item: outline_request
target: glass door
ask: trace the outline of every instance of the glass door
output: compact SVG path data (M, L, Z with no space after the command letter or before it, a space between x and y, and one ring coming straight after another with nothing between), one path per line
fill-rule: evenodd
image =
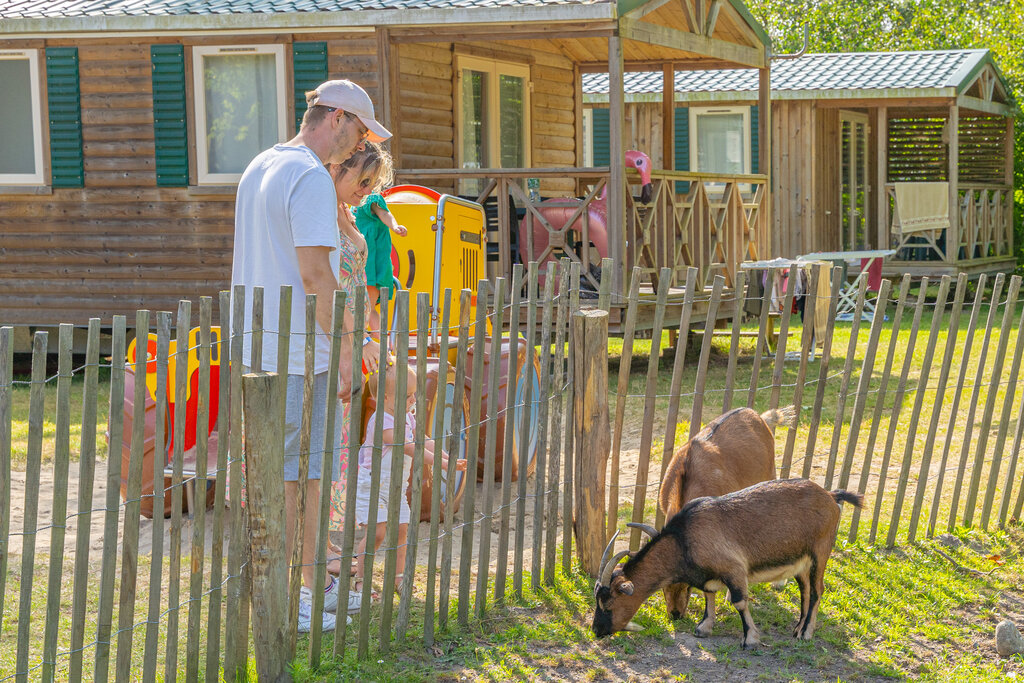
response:
M841 251L865 250L871 248L866 219L869 188L868 181L868 155L867 151L869 128L867 115L854 112L840 111L840 201Z

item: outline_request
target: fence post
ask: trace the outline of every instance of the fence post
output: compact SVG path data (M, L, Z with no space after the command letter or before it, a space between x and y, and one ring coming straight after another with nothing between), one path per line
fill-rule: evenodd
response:
M243 376L243 408L246 427L245 442L250 561L252 581L252 621L258 678L262 681L291 680L286 671L287 657L287 596L288 568L283 539L286 531L285 512L279 501L284 500L282 403L285 398L276 372L254 372Z
M574 393L575 471L576 490L574 515L578 557L583 568L590 576L596 577L600 570L599 563L606 542L605 519L605 471L611 443L608 395L608 312L600 310L590 309L573 313L574 376L573 383L577 389Z

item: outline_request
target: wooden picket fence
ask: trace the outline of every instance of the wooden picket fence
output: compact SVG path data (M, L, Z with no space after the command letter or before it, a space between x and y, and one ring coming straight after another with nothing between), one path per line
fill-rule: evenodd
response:
M1017 391L1024 340L1024 316L1014 325L1021 278L997 276L989 291L983 276L969 302L967 279L941 279L936 300L909 296L910 281L883 282L870 321L861 316L869 293L861 287L843 361L833 343L839 274L813 267L804 315L828 307L827 325L814 361L810 324L791 340L793 288L784 295L774 354L756 340L751 363L738 316L730 320L725 385L708 386L709 368L723 353L711 334L690 327L696 305L713 321L730 297L750 298L745 270L730 290L719 275L710 289L697 288L695 269L688 270L682 306L670 304L670 273L662 272L654 297L641 298L641 271L635 268L627 298L613 301L607 276L594 308L581 311L578 264L515 269L511 280L481 281L478 294L445 292L433 312L426 294L417 296L414 321L406 291L384 303L382 345L395 351L401 395L409 365L416 369L416 427L411 498L414 520L421 495L424 446L465 455L470 480L458 511L445 487L456 480L455 461L431 468L430 522L409 525L405 566L397 566L399 482L392 478L386 540L380 550L360 556L367 576L382 575L385 588L400 574L405 578L401 594L385 589L372 609L370 580L350 626L340 617L334 634L321 634L316 618L303 655L313 668L354 648L359 659L386 652L397 641L416 635L429 645L455 623L463 627L525 589L553 584L557 573L571 572L574 542L584 571L595 572L594 553L623 521L664 521L654 508L661 476L677 443L719 412L744 404L760 408L794 404L799 408L796 424L777 430L779 477L808 476L831 488L857 488L869 501L861 514L844 515L847 539L895 545L962 525L1003 525L1020 514L1024 491L1015 481L1023 428ZM0 654L0 680L235 680L254 659L261 678L276 675L296 653L297 560L284 557L282 515L275 509L283 484L258 457L273 453L283 420L281 378L286 375L289 335L276 333L278 373L241 371L242 334L212 334L212 299L200 299L197 344L190 346L191 303L180 302L173 338L171 313L137 312L135 330L155 329L155 450L162 454L173 437L170 518L159 515L166 490L156 487L153 521L141 523L146 372L135 372L128 468L121 467L126 377L126 319L113 318L105 499L93 501L100 451L97 432L100 320L90 321L85 365L72 369L71 325L60 327L57 376L46 378L47 334L34 338L22 529L11 528L12 484L13 330L0 327L0 634L14 657ZM216 399L217 464L208 472L205 433L197 436L196 473L184 473L185 409L169 416L168 386L180 408L189 393L188 363L176 362L173 383L168 376L171 341L197 358L197 425L205 427ZM240 291L220 294L220 330L241 330L245 305L253 309L253 367L263 367L263 291L247 302ZM71 383L74 373L84 374L76 509L69 510ZM645 306L654 308L645 392L629 393L629 371ZM608 392L607 309L624 307L624 336L616 391ZM324 486L318 503L316 582L325 582L330 490ZM351 344L353 368L361 365L362 343L334 324L328 386L335 386L342 345ZM53 421L53 500L40 501L44 424ZM625 468L626 412L630 403L643 406L635 468ZM183 514L181 492L191 483L210 481L215 504ZM427 426L428 362L444 383L449 410L436 410ZM659 384L664 328L679 328L669 388ZM359 440L349 439L346 510L354 510ZM311 444L304 427L303 463L322 456L325 474L335 465L328 444ZM346 515L340 535L343 561L352 558L357 534L353 515ZM310 369L315 335L315 300L306 298L305 354ZM363 419L359 386L353 390L349 432L360 434ZM400 470L395 450L388 456L380 428L371 436L375 451ZM57 382L54 416L47 415L42 397L48 382ZM279 327L287 330L292 297L282 290ZM20 568L8 567L12 537L21 537ZM691 391L683 391L684 376L700 338ZM326 434L333 434L338 402L327 400ZM380 456L371 469L371 501L380 487ZM762 305L757 340L766 338L770 306ZM831 296L816 297L818 279L832 275ZM242 463L249 462L248 505L242 506ZM90 547L90 527L102 521L102 547ZM521 336L533 342L501 364L501 349L518 349ZM535 473L512 480L513 460L525 474L533 457ZM37 552L35 538L46 530L50 552ZM922 331L923 313L930 308L940 314ZM40 502L51 505L51 520L39 519ZM152 480L163 482L163 462L153 465ZM333 318L340 321L344 298L336 295ZM141 535L151 535L149 553L139 553ZM352 580L342 571L340 591L345 596ZM303 425L308 425L313 402L306 398ZM356 329L366 313L356 301ZM77 527L72 551L65 529Z

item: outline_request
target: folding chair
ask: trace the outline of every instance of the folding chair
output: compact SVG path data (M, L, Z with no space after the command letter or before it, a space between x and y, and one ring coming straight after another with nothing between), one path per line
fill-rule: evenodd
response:
M831 263L833 270L836 266L840 268L840 280L839 297L836 310L837 320L844 315L852 317L852 313L855 309L857 291L856 287L851 287L848 281L848 269L849 265L846 259L831 259L827 261Z

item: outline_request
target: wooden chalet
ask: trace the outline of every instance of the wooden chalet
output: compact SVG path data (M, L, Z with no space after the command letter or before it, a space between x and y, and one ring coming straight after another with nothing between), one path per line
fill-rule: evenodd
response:
M175 310L178 299L214 295L230 283L235 185L246 164L257 152L294 135L305 108L302 93L328 78L349 78L368 88L381 121L397 134L391 146L403 182L416 182L495 203L494 272L509 275L516 256L510 244L516 220L540 198L594 195L608 185L609 251L618 266L615 290L622 294L634 264L653 277L662 266L671 268L675 285L688 265L701 266L702 284L721 271L731 283L741 260L769 256L766 176L746 173L710 176L655 170L656 200L645 207L634 201L624 163L626 115L624 80L626 72L656 67L669 79L676 69L753 68L763 104L768 96L768 37L739 0L520 1L516 0L297 0L291 2L204 0L0 0L0 83L4 90L5 139L0 154L0 324L43 326L129 313L139 308ZM611 74L609 162L595 166L584 162L582 73ZM581 258L571 240L562 240L571 258ZM678 181L689 181L695 191L676 193Z
M895 248L898 252L884 262L883 273L935 276L965 272L971 275L1012 271L1016 264L1013 236L1014 109L1006 82L987 49L922 52L817 54L772 59L771 105L772 255L790 257L813 252ZM627 145L652 152L656 164L686 170L728 170L732 172L764 172L765 166L758 164L760 135L757 71L748 70L676 71L674 82L674 132L662 130L664 78L660 72L632 73L626 76ZM606 75L584 75L585 158L600 166L607 158L608 89ZM908 231L898 212L897 187L913 189L924 184L933 186L925 201L938 201L933 191L943 192L941 228ZM675 157L658 156L668 138Z

